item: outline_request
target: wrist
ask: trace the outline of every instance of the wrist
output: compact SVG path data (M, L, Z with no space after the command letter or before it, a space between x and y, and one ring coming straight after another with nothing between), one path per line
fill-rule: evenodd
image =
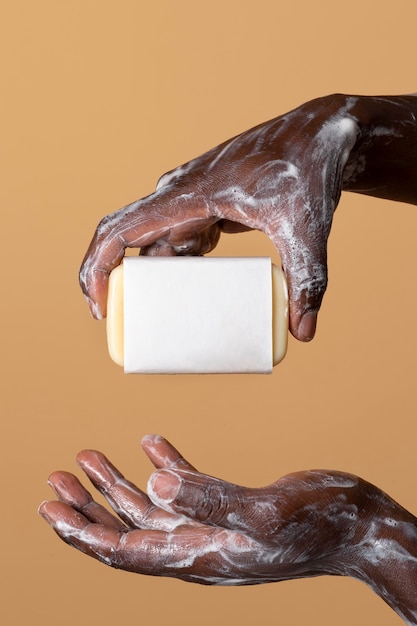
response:
M346 97L346 106L351 102L349 113L358 124L359 132L355 145L352 149L344 171L343 189L383 198L417 204L417 187L416 183L417 165L417 95L381 97L373 96Z
M359 518L354 538L347 552L345 574L360 580L365 583L409 624L417 624L417 519L376 487L371 487L371 496Z

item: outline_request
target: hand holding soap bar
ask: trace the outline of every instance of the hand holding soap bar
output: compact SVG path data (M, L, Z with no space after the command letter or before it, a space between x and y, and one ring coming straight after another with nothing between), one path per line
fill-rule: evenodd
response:
M282 271L266 257L241 258L195 257L126 257L122 265L113 270L110 279L107 309L107 336L110 355L115 362L124 367L125 373L270 373L274 365L280 362L286 353L288 330L288 300L286 282Z

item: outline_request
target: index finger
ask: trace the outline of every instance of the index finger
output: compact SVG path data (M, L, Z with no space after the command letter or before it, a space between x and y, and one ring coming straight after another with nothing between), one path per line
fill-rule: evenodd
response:
M99 222L81 266L79 275L80 285L89 305L92 316L100 320L106 316L106 305L108 282L110 273L122 260L126 248L140 248L151 245L160 240L168 240L180 231L186 233L198 232L203 228L218 221L218 216L211 215L209 207L200 196L192 192L179 194L178 188L172 184L168 184L150 195L106 216Z
M195 467L188 462L173 445L160 435L146 435L141 442L142 447L148 457L157 469L168 468L173 468L184 469L192 471L197 471Z
M131 528L154 529L169 531L185 523L195 526L195 522L187 520L183 515L169 513L156 507L150 500L146 494L123 476L120 472L102 453L92 450L84 450L77 455L77 462L97 489L103 495L120 518Z

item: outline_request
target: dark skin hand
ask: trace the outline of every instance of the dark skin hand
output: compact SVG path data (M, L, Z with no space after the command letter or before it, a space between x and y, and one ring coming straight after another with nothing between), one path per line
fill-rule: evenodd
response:
M75 476L66 472L55 472L48 480L59 501L43 502L39 512L64 541L85 553L113 567L143 574L174 577L187 581L205 584L234 585L256 584L329 574L355 577L365 582L409 624L417 624L417 519L378 488L355 476L341 472L317 470L292 473L263 488L245 488L200 473L170 444L160 436L146 436L142 442L143 449L156 468L149 481L147 495L129 481L100 452L84 451L77 456L78 463L97 489L103 494L113 509L114 514L96 502Z
M123 478L102 454L88 450L80 454L78 462L100 492L106 496L117 516L102 508L71 473L57 472L49 479L59 501L42 504L40 512L64 541L112 566L139 573L168 576L208 584L251 584L327 574L351 576L365 582L409 624L417 624L417 519L378 488L357 477L335 471L311 471L292 474L263 489L247 489L199 473L166 441L155 436L144 439L143 448L158 470L150 479L147 495ZM304 342L313 338L318 314L327 283L327 242L334 213L343 189L417 205L417 95L380 97L333 95L311 101L286 114L250 130L163 176L156 192L104 218L98 226L80 271L80 281L94 317L105 317L108 275L122 260L126 247L139 248L144 255L201 255L215 248L221 233L257 229L269 236L280 254L289 287L291 332Z
M101 219L80 269L80 282L93 316L99 319L105 317L108 279L110 271L121 262L126 248L139 248L142 255L203 255L215 248L221 234L255 229L266 233L279 252L288 283L290 303L290 330L298 340L307 341L314 337L318 313L327 284L327 243L334 213L343 190L356 192L417 205L417 95L377 97L335 94L311 101L286 114L251 129L163 176L155 192Z

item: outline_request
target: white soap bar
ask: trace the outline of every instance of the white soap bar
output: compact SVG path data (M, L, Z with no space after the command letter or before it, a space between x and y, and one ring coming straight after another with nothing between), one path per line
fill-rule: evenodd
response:
M286 355L288 330L288 299L285 279L281 270L265 257L233 258L205 257L126 257L123 262L110 276L107 317L107 337L110 356L129 373L270 373L273 367Z

